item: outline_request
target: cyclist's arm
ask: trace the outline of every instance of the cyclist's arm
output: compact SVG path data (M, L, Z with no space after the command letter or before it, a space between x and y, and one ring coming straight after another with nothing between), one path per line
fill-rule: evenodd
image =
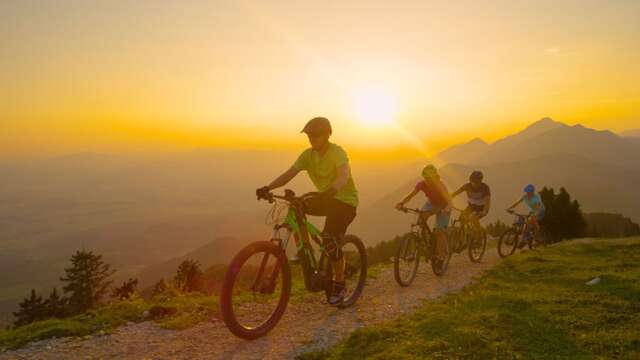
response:
M517 206L521 203L522 203L523 199L522 198L520 199L514 204L510 207L509 206L508 210L511 210Z
M491 196L489 195L488 194L485 198L485 203L483 211L484 215L488 214L489 211L491 206Z
M464 191L465 187L465 185L461 186L458 190L451 194L451 198L455 198L458 195Z
M294 167L289 168L289 169L279 176L268 185L270 191L271 190L276 189L285 185L293 179L300 171Z
M350 175L350 169L349 164L344 164L336 167L336 178L332 186L332 188L336 191L338 191L344 187L348 182Z
M401 200L398 205L403 205L405 204L413 198L419 191L418 189L414 189Z

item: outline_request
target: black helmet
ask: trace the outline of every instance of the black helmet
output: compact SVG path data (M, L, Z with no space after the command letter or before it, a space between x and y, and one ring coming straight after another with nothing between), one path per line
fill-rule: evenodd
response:
M483 179L483 173L480 171L476 170L472 172L469 178L470 181L480 181L480 183Z
M307 122L307 123L301 132L308 134L321 134L325 133L332 134L332 128L329 120L323 117L316 117Z

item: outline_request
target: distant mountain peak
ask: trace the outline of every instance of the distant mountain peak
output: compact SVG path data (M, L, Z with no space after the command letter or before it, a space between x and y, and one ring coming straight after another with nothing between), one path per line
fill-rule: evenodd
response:
M554 120L549 117L545 117L529 125L524 131L528 131L532 130L539 131L544 131L548 130L562 126L566 126L565 124Z
M487 145L489 144L482 139L480 138L475 138L473 139L466 144L471 145Z

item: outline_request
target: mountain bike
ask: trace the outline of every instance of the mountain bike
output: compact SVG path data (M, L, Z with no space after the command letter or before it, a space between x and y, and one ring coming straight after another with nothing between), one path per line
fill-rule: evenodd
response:
M231 332L241 338L254 339L264 336L275 327L283 315L289 300L292 289L292 278L290 265L286 253L287 244L293 234L297 250L297 257L301 266L306 290L313 292L324 292L328 300L332 293L334 265L326 248L321 241L321 231L308 221L304 212L304 201L319 193L310 193L297 197L293 191L286 189L284 195L269 194L266 200L274 204L270 213L274 224L272 238L268 241L260 241L249 244L234 257L226 271L220 297L220 306L223 320ZM342 249L342 258L345 262L344 275L347 291L343 301L336 306L343 308L353 305L361 295L365 284L367 268L366 250L361 240L353 235L343 235L337 242L338 250Z
M486 231L472 218L477 215L463 209L453 208L461 213L453 223L449 228L449 238L450 250L456 253L460 253L466 249L468 252L468 256L471 262L477 263L481 261L486 249L487 239Z
M425 261L431 263L432 271L438 276L444 275L448 267L452 253L449 251L444 261L438 260L436 256L436 243L434 235L431 229L422 215L424 211L417 209L403 208L399 210L406 213L418 214L416 223L411 225L411 230L400 239L394 260L394 277L398 284L404 287L409 286L415 278L418 270L420 256L424 255Z
M544 230L541 230L537 235L535 229L530 225L529 218L534 215L528 214L519 214L512 211L506 211L515 216L512 226L501 235L498 241L498 252L501 258L512 255L516 249L528 245L529 249L533 249L542 246L546 246L548 241L548 236Z

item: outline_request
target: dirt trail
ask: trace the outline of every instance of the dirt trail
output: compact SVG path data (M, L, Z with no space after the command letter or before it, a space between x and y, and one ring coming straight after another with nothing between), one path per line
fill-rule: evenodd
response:
M291 358L298 354L312 350L321 349L336 343L355 329L389 320L411 311L425 299L435 298L449 292L458 290L470 283L473 277L496 264L499 259L494 249L488 249L482 264L471 264L464 253L453 256L447 274L443 277L435 277L427 264L421 264L418 275L414 283L408 288L400 288L394 280L392 267L385 268L373 279L369 278L362 298L354 307L342 310L326 305L322 294L310 297L302 302L290 304L283 318L275 329L266 337L253 341L246 341L233 336L220 320L215 319L188 329L179 331L162 329L151 322L147 322L125 326L108 335L92 337L88 339L68 338L41 341L18 350L0 354L0 359L240 359Z

